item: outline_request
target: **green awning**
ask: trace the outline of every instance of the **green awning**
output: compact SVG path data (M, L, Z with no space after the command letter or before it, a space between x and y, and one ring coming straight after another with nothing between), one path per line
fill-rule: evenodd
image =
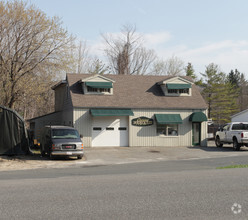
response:
M112 82L85 82L86 86L88 86L94 88L112 88L113 86L112 87Z
M168 90L169 89L186 89L191 88L191 84L178 84L172 83L167 83L166 85Z
M155 117L158 124L182 124L182 119L180 115L181 114L155 114Z
M98 116L133 116L134 114L132 110L130 109L90 109L91 114L93 117Z
M200 122L207 121L208 120L206 115L202 112L195 112L191 114L189 118L189 121L196 122Z

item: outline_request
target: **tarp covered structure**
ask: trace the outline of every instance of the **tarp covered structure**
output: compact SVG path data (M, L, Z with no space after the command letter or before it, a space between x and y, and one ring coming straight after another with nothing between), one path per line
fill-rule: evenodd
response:
M29 151L28 142L29 144L28 137L27 130L26 130L24 121L22 117L16 112L13 110L6 107L0 105L0 155L10 155L27 154Z

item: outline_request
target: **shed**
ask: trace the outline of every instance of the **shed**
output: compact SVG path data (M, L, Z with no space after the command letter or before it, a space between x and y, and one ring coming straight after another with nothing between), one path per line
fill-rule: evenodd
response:
M29 144L27 132L23 118L15 111L9 108L0 105L0 155L10 155L27 154L29 151L28 143Z

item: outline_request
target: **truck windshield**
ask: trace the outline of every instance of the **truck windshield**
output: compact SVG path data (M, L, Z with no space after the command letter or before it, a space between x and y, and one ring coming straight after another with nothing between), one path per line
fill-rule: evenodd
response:
M52 132L52 138L55 139L75 139L80 138L78 132L76 130L70 129L53 129Z
M240 123L241 124L233 124L232 129L233 130L248 130L248 124L244 124Z

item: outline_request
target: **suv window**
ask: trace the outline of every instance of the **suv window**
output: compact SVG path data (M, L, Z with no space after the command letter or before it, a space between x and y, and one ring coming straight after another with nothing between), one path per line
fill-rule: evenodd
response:
M75 139L80 138L78 132L76 130L70 129L52 129L52 138L55 139Z

